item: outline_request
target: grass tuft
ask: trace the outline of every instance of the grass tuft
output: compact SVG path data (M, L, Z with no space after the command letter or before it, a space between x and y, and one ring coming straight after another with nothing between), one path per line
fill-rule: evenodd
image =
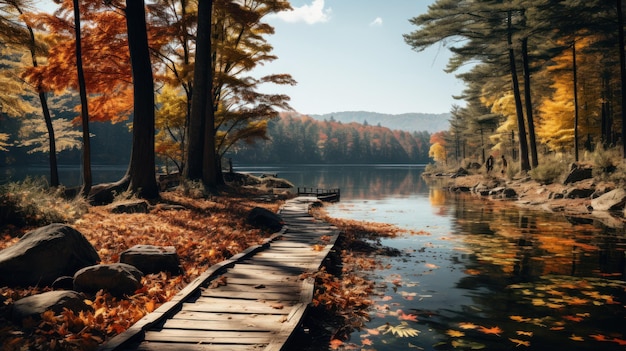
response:
M88 203L80 196L69 200L64 198L62 188L54 189L50 188L44 178L27 178L20 182L12 182L0 186L0 225L35 226L45 225L53 223L65 223L72 222L82 216L88 209Z

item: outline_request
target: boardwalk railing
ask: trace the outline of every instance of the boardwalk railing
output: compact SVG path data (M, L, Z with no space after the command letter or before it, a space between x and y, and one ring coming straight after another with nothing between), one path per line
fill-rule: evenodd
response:
M303 187L297 187L297 196L312 196L316 197L322 201L335 202L340 200L340 188L328 189L311 188Z

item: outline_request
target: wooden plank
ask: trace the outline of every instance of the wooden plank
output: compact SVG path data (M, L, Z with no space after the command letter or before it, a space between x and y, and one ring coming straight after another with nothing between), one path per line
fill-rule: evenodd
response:
M265 325L278 324L284 322L284 315L249 314L244 314L216 313L192 311L181 311L172 318L172 320L178 319L183 320L187 320L202 321L223 323L227 324L230 323L246 325Z
M152 342L173 342L186 343L209 344L231 344L250 345L264 343L269 343L275 335L275 333L265 332L219 331L215 332L211 332L195 330L165 329L155 331L150 331L146 332L144 340Z
M201 290L200 296L207 296L215 294L228 293L284 293L299 292L300 290L301 283L291 284L279 284L268 286L262 284L258 285L254 285L234 284L232 283L227 285L214 288L209 288Z
M262 274L270 274L283 273L300 274L304 269L301 267L279 267L272 265L266 265L256 264L246 261L239 264L234 267L230 272L237 272L251 274L259 274L260 270Z
M278 329L281 323L279 319L278 321L275 315L272 321L265 319L258 319L250 318L250 321L245 322L241 321L223 320L219 321L207 321L183 319L170 319L164 324L163 329L179 329L194 330L217 331L244 331L269 332Z
M264 292L252 291L248 292L232 291L220 290L214 289L203 293L201 297L227 298L232 299L239 299L255 301L255 300L274 301L299 301L299 291L291 290L293 291L271 292Z
M268 289L275 286L279 286L296 285L300 284L299 276L285 277L278 279L249 279L238 277L235 275L228 275L227 286L240 285L259 286L259 287L263 286Z
M144 342L136 348L130 349L127 350L148 351L247 351L262 350L265 346L265 344L248 345L226 345L222 344L218 345L191 344L187 343L150 342Z
M233 300L209 298L200 298L194 303L185 303L183 306L183 311L211 312L220 313L225 313L229 312L235 314L265 314L286 315L290 312L288 307L294 305L289 302L279 303L274 303L274 306L278 306L282 305L282 308L278 308L272 307L270 303L265 303L254 301L244 300Z

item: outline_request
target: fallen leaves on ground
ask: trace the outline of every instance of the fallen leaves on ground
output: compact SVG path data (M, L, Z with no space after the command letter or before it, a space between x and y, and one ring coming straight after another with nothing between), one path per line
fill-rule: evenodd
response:
M244 223L248 211L259 205L276 212L281 203L266 203L241 194L230 194L223 196L213 196L210 200L189 198L174 192L161 193L162 201L149 213L113 214L104 207L93 207L72 225L85 236L98 252L103 263L118 263L120 253L134 245L145 244L175 247L185 273L179 277L164 273L146 275L142 280L142 287L132 296L117 298L101 291L86 300L95 312L82 312L78 314L68 310L57 315L46 313L43 320L26 323L26 329L0 317L0 344L6 350L38 349L53 350L85 350L94 349L103 342L127 329L138 320L172 298L179 291L207 268L244 250L250 246L260 244L269 235ZM4 287L0 291L6 306L20 298L50 290L44 287L38 288L12 289ZM11 246L16 240L0 241L0 249ZM33 228L23 228L24 232ZM5 238L7 233L0 233Z

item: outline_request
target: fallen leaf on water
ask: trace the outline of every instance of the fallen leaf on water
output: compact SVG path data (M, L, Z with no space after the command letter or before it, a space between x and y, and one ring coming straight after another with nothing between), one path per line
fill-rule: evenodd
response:
M563 317L565 319L574 322L580 322L584 319L582 317L567 315Z
M361 340L363 346L364 345L369 346L373 345L373 341L371 339L365 338Z
M465 336L465 333L461 331L450 329L448 330L447 330L446 334L451 337L461 337Z
M517 335L532 337L533 336L533 332L531 331L516 331Z
M593 334L588 336L592 337L591 338L597 341L609 341L611 340L607 339L605 335L597 334Z
M401 311L400 310L398 317L399 320L411 321L418 322L417 315L413 314L406 314Z
M519 339L509 338L510 341L516 344L515 347L524 346L529 347L530 345L530 341L521 340Z
M451 342L451 345L455 348L469 348L473 350L478 350L483 349L487 346L486 345L475 342L470 342L460 339L456 339Z
M584 341L584 338L580 336L578 336L574 334L573 334L568 338L574 341L580 341L580 342Z
M462 329L477 329L479 326L469 322L461 322L463 323L459 323L459 327Z
M431 263L426 263L425 266L430 269L436 269L440 267L436 265Z
M497 326L491 328L483 327L485 326L480 326L479 331L485 334L492 334L497 336L501 336L499 334L503 332L503 330Z
M610 341L618 343L618 345L622 346L626 346L626 340L617 338L614 338L610 340Z
M514 321L521 322L527 322L531 320L530 318L525 318L521 316L513 315L515 316L509 316L510 319Z
M333 350L337 350L343 343L344 342L338 339L334 339L330 341L330 348Z
M369 335L379 335L380 333L381 332L377 329L366 329L366 331L367 331Z

